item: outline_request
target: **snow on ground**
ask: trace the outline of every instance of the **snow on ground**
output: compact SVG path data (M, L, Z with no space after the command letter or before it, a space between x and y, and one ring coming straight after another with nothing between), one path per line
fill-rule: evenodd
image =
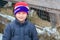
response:
M2 40L2 34L0 32L0 40Z
M46 27L42 28L36 28L36 29L38 33L38 35L43 35L47 34L49 36L53 36L55 39L60 40L60 35L56 28Z
M0 12L0 16L1 16L8 19L8 20L13 21L15 18L11 16L2 14Z

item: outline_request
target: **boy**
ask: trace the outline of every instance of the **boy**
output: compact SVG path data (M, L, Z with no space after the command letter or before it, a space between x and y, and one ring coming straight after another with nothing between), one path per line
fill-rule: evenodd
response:
M17 2L14 7L14 14L16 19L12 22L7 25L4 31L3 38L2 40L38 40L37 32L35 26L31 23L29 22L27 18L29 10L28 4L25 2Z

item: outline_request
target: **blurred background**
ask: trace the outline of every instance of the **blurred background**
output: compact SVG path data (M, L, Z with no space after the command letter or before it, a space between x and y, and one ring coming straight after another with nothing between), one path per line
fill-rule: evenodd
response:
M60 0L0 0L0 40L2 40L3 32L6 24L7 24L15 19L14 15L13 14L13 7L16 2L20 1L24 1L28 3L30 8L28 19L33 23L35 24L37 32L38 32L38 36L40 40L60 40Z

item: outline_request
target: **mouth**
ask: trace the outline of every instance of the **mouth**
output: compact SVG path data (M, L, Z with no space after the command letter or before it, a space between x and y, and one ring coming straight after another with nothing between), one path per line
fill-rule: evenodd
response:
M19 17L19 19L23 19L23 17Z

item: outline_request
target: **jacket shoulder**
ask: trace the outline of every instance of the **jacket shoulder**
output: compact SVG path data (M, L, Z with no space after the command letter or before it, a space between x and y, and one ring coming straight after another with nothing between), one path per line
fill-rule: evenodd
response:
M13 27L14 23L14 21L13 21L9 23L5 25L5 26L9 28Z
M35 23L34 25L33 23L29 21L28 23L30 27L35 27Z

